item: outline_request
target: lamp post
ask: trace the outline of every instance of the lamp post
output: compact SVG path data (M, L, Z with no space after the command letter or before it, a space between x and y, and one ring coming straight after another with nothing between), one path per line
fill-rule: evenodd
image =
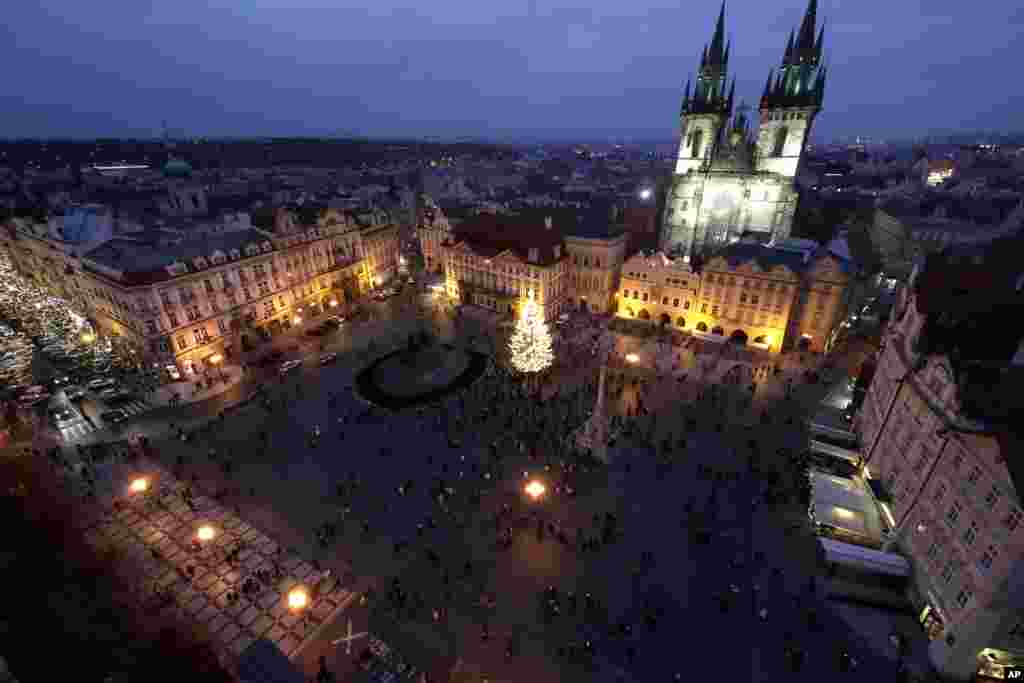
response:
M305 587L300 585L293 588L289 591L286 597L286 605L289 611L296 616L308 626L310 614L308 610L310 606L311 601L309 593Z

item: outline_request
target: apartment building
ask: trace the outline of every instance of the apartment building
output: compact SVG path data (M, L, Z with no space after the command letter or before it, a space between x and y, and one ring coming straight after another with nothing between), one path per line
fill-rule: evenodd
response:
M397 272L398 230L383 214L357 218L333 209L318 210L314 224L298 224L292 211L278 210L272 231L250 228L201 233L156 229L116 236L78 255L73 246L46 235L11 227L3 243L18 271L81 308L101 334L121 337L147 362L173 376L190 375L246 350L260 331L291 327L306 315L319 313L390 279Z
M617 296L616 314L621 317L635 318L702 334L707 334L777 352L794 349L824 353L829 348L839 324L846 318L851 274L850 263L826 249L806 244L768 246L752 242L737 242L724 247L701 266L695 267L661 254L634 256L623 264L622 284Z
M502 316L513 315L531 291L547 320L555 316L571 305L570 264L563 242L563 233L550 216L542 220L510 214L480 213L459 224L440 247L447 297L454 303L479 306Z
M883 509L895 531L893 539L914 567L910 598L931 641L930 656L939 672L964 681L978 675L1003 679L1009 666L1024 666L1024 516L1018 489L1020 393L1023 377L1024 300L1020 238L1012 238L989 246L949 249L929 257L902 292L884 339L873 378L854 426L861 434L868 474L882 482L891 500Z

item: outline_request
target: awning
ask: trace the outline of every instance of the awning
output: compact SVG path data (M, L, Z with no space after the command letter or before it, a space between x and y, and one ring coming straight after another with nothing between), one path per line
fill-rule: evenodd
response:
M891 576L906 577L910 575L910 565L903 556L893 553L889 553L819 537L819 542L825 553L826 562L857 568L871 573Z

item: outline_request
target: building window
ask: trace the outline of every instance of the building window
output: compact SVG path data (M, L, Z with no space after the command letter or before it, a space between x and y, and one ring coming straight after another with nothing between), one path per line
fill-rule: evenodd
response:
M944 582L948 584L952 581L956 573L955 569L954 560L949 560L944 566L941 573L941 576Z
M999 554L998 548L994 545L990 545L984 552L978 562L978 568L983 574L987 574L991 569Z
M668 297L663 297L663 305L667 306L669 301Z
M973 595L969 589L962 589L958 594L956 598L956 603L959 608L965 608L970 601Z
M679 308L680 302L678 298L674 298L676 299L673 299L673 307Z
M968 485L973 486L977 483L981 476L981 471L979 467L974 466L968 475L966 481Z
M172 312L168 312L168 317L172 328L173 327L177 327L179 324L178 319L176 313Z
M993 485L984 500L986 506L990 511L996 506L1002 495L997 486Z
M222 318L217 321L219 331L222 335L226 335L229 330L229 326L226 320Z
M208 336L205 328L197 328L193 330L193 336L196 344L200 345L208 340Z
M962 506L958 501L954 501L947 513L945 517L946 523L950 528L954 528L957 526L962 510Z
M1010 531L1015 531L1021 523L1022 518L1024 518L1024 513L1018 508L1013 508L1004 520L1004 526Z
M759 296L757 295L752 295L751 300L751 304L754 305L758 305L759 301Z
M956 453L952 461L953 469L954 471L958 471L963 464L964 458L961 453Z
M184 350L188 348L188 343L186 337L183 335L178 335L177 340L178 346L180 350Z
M936 542L932 542L927 550L926 555L928 559L934 561L938 556L940 548L939 544Z
M966 546L971 546L976 539L979 529L977 522L972 521L969 527L965 531L963 535L963 541Z
M707 312L707 304L702 304L701 307L701 312L702 314L706 314Z
M740 303L747 303L747 295L744 291L744 293L741 293L740 299Z
M649 301L648 300L648 293L646 292L644 292L642 296L642 300L645 302Z
M264 302L264 309L265 317L269 318L275 316L275 308L273 300L269 300Z
M156 322L152 320L147 320L145 324L146 324L146 330L148 334L156 334L157 330Z

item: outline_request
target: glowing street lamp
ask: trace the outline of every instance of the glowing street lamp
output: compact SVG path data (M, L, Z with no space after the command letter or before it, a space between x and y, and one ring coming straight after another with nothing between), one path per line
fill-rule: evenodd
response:
M640 199L645 201L650 199L652 195L652 191L648 188L645 188L640 191L639 195Z
M301 612L309 605L309 596L307 591L304 587L298 586L289 591L287 595L287 607L294 612Z
M531 480L524 488L524 492L534 501L538 500L546 493L546 487L540 480Z
M338 306L338 301L332 298L329 302L329 306L333 308Z
M147 479L143 477L140 477L133 480L130 484L129 489L131 493L136 494L144 493L149 487L149 483Z
M207 542L213 540L216 534L215 529L209 525L202 525L197 531L196 538L201 542Z
M301 323L302 322L302 318L300 316L296 315L292 318L293 324L297 325Z
M92 344L96 339L95 334L88 332L81 334L81 341L86 344Z
M633 364L637 363L639 360L639 356L634 353L630 353L625 356L625 359L628 363Z

